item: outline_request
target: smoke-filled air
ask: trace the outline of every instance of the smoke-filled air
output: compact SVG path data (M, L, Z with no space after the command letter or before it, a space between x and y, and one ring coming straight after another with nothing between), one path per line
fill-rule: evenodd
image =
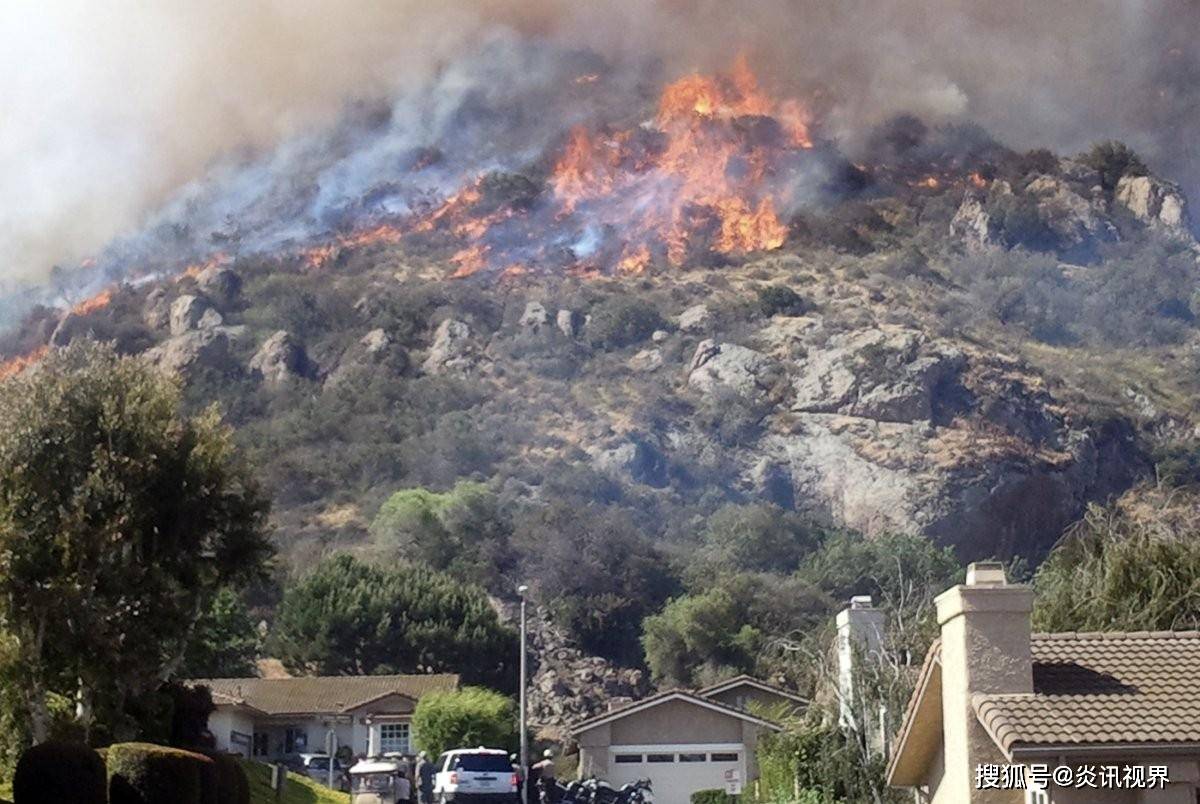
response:
M1069 153L1103 137L1125 139L1164 175L1195 187L1200 167L1191 131L1200 116L1200 57L1191 42L1200 8L1183 0L1151 6L1108 0L1009 7L986 2L649 2L252 3L106 4L17 0L0 8L0 104L6 119L0 131L0 271L7 286L44 278L53 266L94 272L84 285L165 272L258 250L289 250L318 263L342 243L447 230L456 237L455 269L637 271L651 262L679 263L689 248L722 253L769 249L783 241L785 215L845 186L847 169L887 169L870 149L872 127L898 114L911 113L929 125L972 124L1011 148L1051 147ZM506 170L545 178L544 187L503 181Z

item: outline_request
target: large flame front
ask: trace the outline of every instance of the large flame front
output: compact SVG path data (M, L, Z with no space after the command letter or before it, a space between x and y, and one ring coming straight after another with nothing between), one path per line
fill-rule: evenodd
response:
M652 121L633 128L575 126L569 133L543 185L517 203L478 177L430 208L402 222L374 223L307 249L301 256L313 268L330 262L343 248L395 242L414 234L449 237L453 247L453 277L465 277L488 269L513 275L548 264L585 272L641 273L653 264L681 265L690 261L776 249L784 244L789 230L780 218L781 191L795 180L795 161L812 147L809 114L797 100L777 101L764 92L744 59L739 58L725 76L687 75L664 88ZM597 76L581 76L580 84L595 83Z

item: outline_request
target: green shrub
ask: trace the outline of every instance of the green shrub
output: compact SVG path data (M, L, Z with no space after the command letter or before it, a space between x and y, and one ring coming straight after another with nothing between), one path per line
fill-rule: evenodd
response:
M693 792L690 797L691 804L728 804L731 798L723 789L704 789Z
M211 759L214 766L216 777L215 795L214 804L250 804L250 792L249 781L243 768L235 755L214 751L203 751L203 755Z
M498 693L479 687L465 687L460 690L427 694L420 699L413 716L413 728L417 736L418 747L433 756L448 750L465 746L484 746L492 748L511 748L516 740L512 700Z
M57 804L68 801L84 804L103 804L107 801L105 769L104 763L94 750L82 742L46 742L31 748L23 754L17 765L13 782L13 798L22 804Z
M602 302L593 309L587 328L590 339L594 344L608 348L619 348L640 342L665 325L660 313L654 305L642 299L622 296L616 296Z
M107 759L110 804L212 804L211 792L215 784L211 769L214 762L201 754L145 743L124 743L110 746Z
M1102 186L1107 190L1113 190L1124 175L1144 175L1148 172L1146 166L1135 152L1126 145L1118 141L1097 142L1081 159L1082 163L1099 172Z
M789 286L776 284L758 288L757 293L759 306L765 316L780 314L794 316L803 314L808 308L807 302Z

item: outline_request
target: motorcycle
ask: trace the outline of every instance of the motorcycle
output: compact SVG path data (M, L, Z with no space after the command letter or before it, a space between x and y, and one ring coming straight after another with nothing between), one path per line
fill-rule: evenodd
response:
M569 782L565 787L557 782L543 783L543 779L538 781L539 799L540 804L653 804L652 786L648 778L629 783L617 789L605 781L592 778L586 780Z

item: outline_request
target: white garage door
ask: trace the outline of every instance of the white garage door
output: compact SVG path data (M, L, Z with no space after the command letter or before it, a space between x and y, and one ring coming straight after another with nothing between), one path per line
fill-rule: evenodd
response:
M615 787L644 778L651 779L655 804L689 804L691 793L704 789L725 789L726 771L733 770L745 781L745 746L739 743L723 744L688 744L661 746L648 745L636 746L614 746L610 748L608 781Z

